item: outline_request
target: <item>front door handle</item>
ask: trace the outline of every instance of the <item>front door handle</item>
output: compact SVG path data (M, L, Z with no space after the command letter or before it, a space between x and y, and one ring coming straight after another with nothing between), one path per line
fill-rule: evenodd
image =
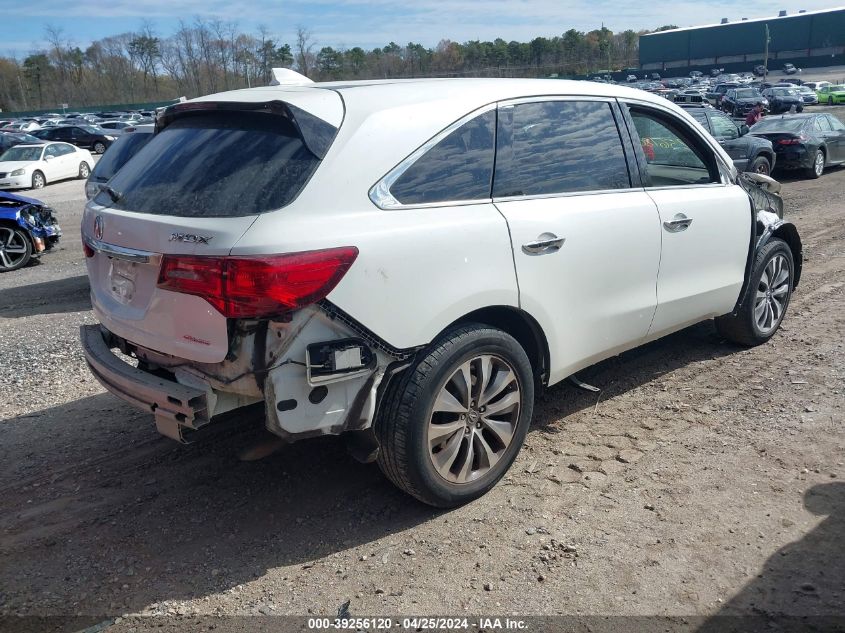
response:
M565 238L558 238L555 234L546 232L539 235L536 240L522 245L522 250L527 254L532 255L552 253L557 252L565 242Z
M669 232L674 233L680 232L686 230L692 223L693 219L686 216L682 213L677 213L671 221L665 221L663 224L664 228Z

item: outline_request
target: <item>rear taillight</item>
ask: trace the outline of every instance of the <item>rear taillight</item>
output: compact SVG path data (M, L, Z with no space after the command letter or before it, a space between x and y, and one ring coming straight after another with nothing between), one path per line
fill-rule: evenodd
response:
M92 258L95 254L95 250L90 246L89 246L83 235L82 241L82 245L84 254L86 258Z
M809 139L805 137L801 136L802 137L784 138L778 140L778 143L784 145L795 145L800 144Z
M356 247L341 247L330 249L278 255L247 257L223 257L164 255L159 273L158 287L172 291L199 296L207 301L227 318L263 318L275 316L315 303L329 294L343 277L358 255Z

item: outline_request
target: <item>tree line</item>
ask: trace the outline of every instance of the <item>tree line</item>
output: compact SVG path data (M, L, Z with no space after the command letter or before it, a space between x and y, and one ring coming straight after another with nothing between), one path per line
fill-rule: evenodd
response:
M55 109L65 102L74 109L105 104L140 103L195 96L269 83L273 67L291 67L315 80L406 78L424 76L449 77L525 77L578 75L603 69L620 69L638 66L638 36L646 31L627 30L617 34L605 27L587 32L570 29L558 37L537 37L526 43L506 40L455 42L443 39L433 49L413 42L402 45L393 42L375 49L320 47L311 31L298 27L293 43L282 43L264 26L255 33L241 32L234 23L196 18L192 23L180 22L178 30L166 37L158 34L150 23L144 22L139 30L99 39L83 49L73 44L61 29L50 26L45 31L47 46L22 58L0 57L0 107L4 111Z

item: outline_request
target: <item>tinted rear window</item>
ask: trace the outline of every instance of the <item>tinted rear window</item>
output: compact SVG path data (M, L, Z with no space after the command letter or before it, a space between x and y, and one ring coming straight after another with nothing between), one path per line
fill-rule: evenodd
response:
M808 119L799 118L773 119L765 118L752 126L751 131L754 133L777 133L779 132L790 133L801 132Z
M92 180L105 181L109 179L131 158L153 138L152 133L130 133L120 137L111 145L96 164L92 173Z
M471 120L449 134L407 169L390 188L391 194L402 204L416 204L484 199L489 198L494 161L495 111L490 111Z
M120 209L144 213L190 217L228 217L250 215L284 207L298 195L320 162L306 147L290 121L275 114L202 112L174 121L143 148L110 180L110 188L120 196L115 203L107 192L102 192L95 197L98 203Z

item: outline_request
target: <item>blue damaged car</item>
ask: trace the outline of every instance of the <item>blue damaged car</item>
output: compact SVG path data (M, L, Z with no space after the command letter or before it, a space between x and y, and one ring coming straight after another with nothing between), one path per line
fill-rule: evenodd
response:
M23 267L34 257L38 257L56 247L62 233L52 209L39 200L0 191L0 272L9 272Z

